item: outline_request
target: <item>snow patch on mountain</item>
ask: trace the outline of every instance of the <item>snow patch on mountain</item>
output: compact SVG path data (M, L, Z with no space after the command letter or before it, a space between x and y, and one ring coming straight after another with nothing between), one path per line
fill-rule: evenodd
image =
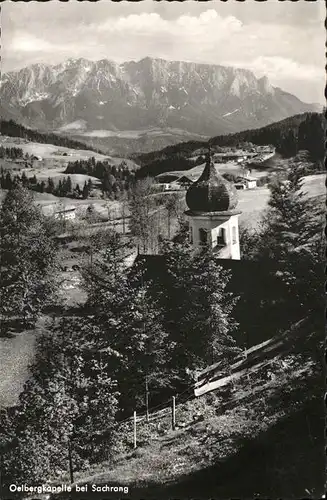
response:
M26 106L28 104L32 102L45 100L46 99L50 97L50 94L46 93L42 93L34 92L36 93L32 93L24 95L19 101L22 106Z
M238 109L240 108L236 109L231 112L226 113L223 115L222 116L222 117L226 117L232 115L236 112L240 110Z
M104 113L102 129L139 130L151 127L170 127L182 129L191 133L206 135L235 132L247 128L256 128L287 117L315 109L290 94L272 86L266 77L257 80L252 71L222 66L155 59L147 57L138 62L132 61L120 64L104 59L96 62L83 59L71 59L58 65L35 64L17 71L2 75L0 92L2 117L6 119L13 117L26 125L41 129L54 130L83 119L89 131L98 128L99 107L110 102L113 106L113 113ZM234 119L229 121L223 119L235 113ZM175 110L172 114L167 110ZM27 106L29 112L23 109ZM40 100L42 108L40 113Z

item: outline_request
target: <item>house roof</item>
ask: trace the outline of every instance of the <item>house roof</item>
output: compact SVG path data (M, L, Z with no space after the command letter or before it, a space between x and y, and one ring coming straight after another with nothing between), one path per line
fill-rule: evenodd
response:
M194 182L194 180L192 180L191 176L185 175L183 175L177 179L176 182L181 181L182 181L186 180L190 182Z
M55 213L64 213L71 212L76 210L76 207L72 206L70 207L66 207L60 210L56 210Z
M248 176L237 176L239 177L243 180L248 181L257 181L257 178Z
M267 268L266 264L252 260L243 259L239 260L229 259L216 259L221 267L226 270L231 270L236 281L243 282L243 279L249 279L249 286L251 286L250 281L256 277L258 280L262 279L262 271ZM135 260L135 262L143 266L143 268L149 272L149 274L157 275L157 273L161 274L167 271L167 259L166 255L138 254ZM274 268L278 269L278 264L270 261L269 265L270 269Z

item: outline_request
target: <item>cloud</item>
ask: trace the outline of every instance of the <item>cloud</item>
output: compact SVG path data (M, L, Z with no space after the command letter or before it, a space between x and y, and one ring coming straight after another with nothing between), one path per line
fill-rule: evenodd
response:
M39 38L27 33L22 34L17 36L12 40L10 49L14 51L23 52L37 53L42 53L47 52L56 48L55 46L43 39Z
M248 61L224 61L223 64L237 67L241 67L252 70L258 77L265 76L271 79L277 80L275 79L312 80L320 78L324 75L324 68L308 64L301 64L288 58L275 56L269 57L259 56L261 57Z
M98 26L92 26L97 32L108 33L108 32L115 33L122 33L131 35L134 33L145 32L153 32L156 30L166 30L169 26L168 22L162 19L159 14L153 13L142 13L140 14L132 14L125 17L121 17L115 20L110 19L106 21Z
M307 64L302 64L288 58L274 56L268 57L261 56L248 61L236 60L231 60L223 61L223 65L232 66L238 68L242 67L251 70L258 77L267 76L273 85L280 87L284 90L297 95L306 102L321 102L324 98L325 75L324 66L318 66Z

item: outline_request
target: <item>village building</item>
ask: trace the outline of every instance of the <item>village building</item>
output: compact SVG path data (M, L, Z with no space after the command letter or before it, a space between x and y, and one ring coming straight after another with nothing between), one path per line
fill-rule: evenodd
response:
M60 220L72 220L76 219L76 207L71 205L67 206L62 206L61 204L55 203L51 203L53 204L42 206L42 211L45 216L53 216L55 219Z
M160 174L156 177L157 185L164 191L176 191L185 189L189 187L193 183L195 179L192 179L190 175L185 175L179 176L176 174Z
M237 192L235 186L222 177L216 170L210 152L209 152L204 170L199 179L190 186L186 194L186 202L189 209L184 213L189 217L190 227L189 232L190 238L190 242L195 249L200 249L206 246L210 247L216 253L218 258L240 260L240 254L238 217L241 212L236 210L238 199Z
M55 219L64 220L74 220L76 217L76 207L72 206L68 207L64 207L54 212L54 215Z
M252 189L257 187L257 179L253 177L247 176L243 178L243 180L246 186L246 189Z
M236 183L235 184L236 189L253 189L257 187L257 179L248 175L246 176L239 176L238 178L238 182Z
M156 181L157 182L161 184L170 184L171 182L175 182L178 178L179 176L176 174L162 173L164 174L160 174L155 177Z
M180 185L183 188L187 188L191 186L193 184L194 180L194 178L192 181L192 178L190 176L184 175L178 179L177 178L176 183Z

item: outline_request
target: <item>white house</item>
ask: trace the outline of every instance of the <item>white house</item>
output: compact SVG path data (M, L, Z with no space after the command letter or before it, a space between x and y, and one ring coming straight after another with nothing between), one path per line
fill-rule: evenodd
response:
M58 203L52 203L54 204L44 205L42 207L42 211L45 216L53 216L55 219L60 220L74 220L76 217L76 207L71 205L69 205L65 206Z
M253 177L251 177L247 175L247 176L240 178L242 179L239 184L241 183L245 185L245 189L252 189L257 187L257 179Z
M54 212L54 217L55 219L68 220L74 220L76 217L76 207L72 206L68 207L69 206L65 207L64 207Z

